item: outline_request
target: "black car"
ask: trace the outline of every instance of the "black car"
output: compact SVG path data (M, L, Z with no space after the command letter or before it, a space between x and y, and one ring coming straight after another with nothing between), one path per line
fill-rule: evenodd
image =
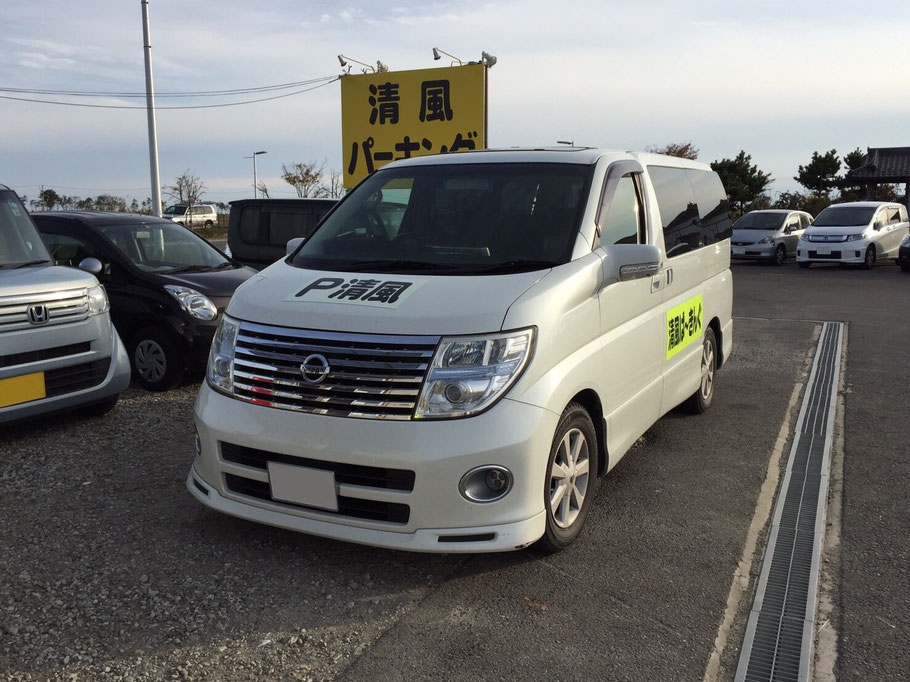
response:
M244 264L260 269L286 256L286 243L296 237L309 237L322 219L337 203L336 199L309 198L295 199L263 199L238 200L231 202L228 232L228 252L231 257Z
M910 236L906 236L900 245L898 255L898 263L900 266L902 271L906 273L910 272Z
M255 274L255 270L236 263L189 229L170 221L149 216L120 213L63 211L33 213L33 218L52 256L58 265L76 266L86 258L97 258L101 266L96 274L108 293L113 322L128 348L134 377L144 387L153 390L167 390L179 384L187 370L198 370L205 366L209 348L220 317L237 287Z

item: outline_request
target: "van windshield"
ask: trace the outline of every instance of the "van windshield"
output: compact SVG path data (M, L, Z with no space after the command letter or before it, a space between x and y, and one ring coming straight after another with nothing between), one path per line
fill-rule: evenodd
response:
M767 213L751 212L743 216L733 224L733 229L739 230L742 229L763 230L776 230L780 228L787 213Z
M301 268L355 272L400 272L455 275L496 274L543 269L569 261L590 185L592 166L574 164L483 163L477 164L425 165L379 170L349 194L293 256L292 264Z
M29 216L15 193L9 190L0 190L0 268L12 268L43 264L50 262L50 257L38 232Z
M183 205L173 205L168 207L164 211L164 215L184 215L187 211L187 206Z
M832 206L823 210L810 225L815 226L855 226L866 225L870 222L877 207L837 206Z

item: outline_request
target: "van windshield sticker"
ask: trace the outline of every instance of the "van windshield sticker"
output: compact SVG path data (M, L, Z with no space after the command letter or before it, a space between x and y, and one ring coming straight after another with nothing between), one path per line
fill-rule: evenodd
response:
M666 314L667 330L666 360L670 358L702 336L703 326L703 302L702 295L700 294L669 310Z
M14 216L19 217L22 215L17 202L13 200L8 200L7 203L10 210Z
M323 277L315 280L286 298L285 301L299 301L323 303L343 303L393 309L398 307L415 291L425 283L425 281L384 280L364 277L351 278L333 277Z

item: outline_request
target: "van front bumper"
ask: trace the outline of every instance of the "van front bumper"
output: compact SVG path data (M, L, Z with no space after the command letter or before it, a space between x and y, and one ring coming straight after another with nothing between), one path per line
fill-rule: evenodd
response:
M196 400L196 423L201 446L187 480L187 488L197 499L212 508L244 519L321 536L394 549L433 552L489 552L519 549L539 540L545 529L544 488L549 450L560 416L545 409L505 399L484 414L465 419L393 421L331 417L258 406L220 394L204 383ZM393 489L372 483L335 482L337 498L372 505L367 517L272 500L266 461L279 460L286 464L305 458L301 465L368 467L370 472L389 472L390 478L413 471L413 489ZM470 502L459 492L459 482L468 471L487 464L508 468L514 479L509 493L493 503ZM383 519L372 513L386 504L400 512L396 519ZM238 449L259 458L255 464L236 456Z
M868 246L873 243L865 239L848 242L833 242L829 243L807 242L800 241L797 250L797 262L810 262L815 263L834 262L839 263L862 264L865 259L865 254ZM878 257L882 257L879 252Z

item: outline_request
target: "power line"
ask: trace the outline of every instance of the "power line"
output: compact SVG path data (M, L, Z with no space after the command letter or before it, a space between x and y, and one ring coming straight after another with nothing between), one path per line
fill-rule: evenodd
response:
M340 79L340 76L332 76L331 79L314 86L275 96L242 101L216 104L155 107L156 110L178 110L219 108L237 106L274 100L289 97L314 90L330 84ZM147 110L146 106L89 104L77 102L67 102L0 95L0 99L36 103L75 107L110 109L118 109Z
M228 96L281 90L309 85L323 81L334 80L338 76L326 76L307 80L256 87L219 90L156 92L155 97L171 97L175 98L192 97L211 97ZM26 88L0 87L0 92L24 94L70 96L75 97L106 97L129 98L146 98L146 92L136 92L65 90Z

